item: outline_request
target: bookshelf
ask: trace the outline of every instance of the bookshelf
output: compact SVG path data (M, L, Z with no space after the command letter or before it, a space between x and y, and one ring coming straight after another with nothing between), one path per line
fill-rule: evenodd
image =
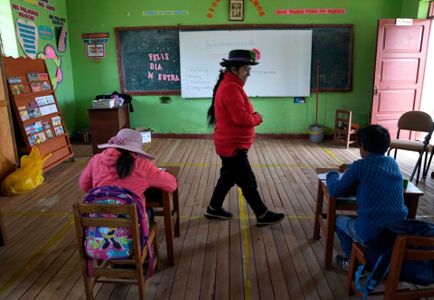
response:
M4 63L4 70L14 117L14 123L16 131L16 142L19 155L29 154L32 146L36 146L39 150L42 156L51 153L51 157L46 160L44 164L44 171L49 170L65 160L73 157L72 149L62 116L57 101L54 91L51 86L47 68L43 59L39 59L3 57Z
M0 144L1 142L0 151L0 182L8 175L15 170L18 161L17 154L14 141L15 140L14 135L12 118L10 104L8 97L7 89L7 85L5 80L4 71L2 60L2 56L0 54ZM0 221L0 228L1 226L1 219Z

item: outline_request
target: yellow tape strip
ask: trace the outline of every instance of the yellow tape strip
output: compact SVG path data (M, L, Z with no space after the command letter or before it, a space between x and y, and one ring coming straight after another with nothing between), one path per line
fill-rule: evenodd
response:
M251 281L250 277L251 271L250 258L249 239L247 211L246 202L243 196L242 192L240 188L238 188L238 197L239 201L240 219L241 233L242 237L244 253L243 258L243 264L245 273L244 276L244 281L245 295L244 299L249 300L251 299Z
M338 165L345 163L341 160L335 155L327 148L322 146L321 149L333 159L335 160Z
M74 224L74 220L71 218L66 224L62 226L60 230L50 239L45 243L45 245L25 262L22 267L17 270L0 288L0 294L5 292L7 290L19 279L29 273L38 262L39 259L55 244L65 235L71 225Z

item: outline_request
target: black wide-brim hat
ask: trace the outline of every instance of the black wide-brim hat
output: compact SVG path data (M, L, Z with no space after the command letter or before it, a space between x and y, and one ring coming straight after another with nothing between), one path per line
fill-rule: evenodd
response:
M229 56L227 60L223 58L223 60L220 64L221 66L226 67L233 65L257 65L258 63L256 60L256 55L254 51L250 50L243 50L237 49L239 50L232 50L229 52Z

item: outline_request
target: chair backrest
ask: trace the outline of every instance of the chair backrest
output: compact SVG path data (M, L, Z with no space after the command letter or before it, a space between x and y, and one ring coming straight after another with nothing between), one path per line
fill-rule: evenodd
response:
M421 111L408 111L401 116L398 121L398 126L399 130L408 130L424 132L428 132L432 131L433 125L433 121L431 117L428 113Z
M351 123L352 117L352 113L350 110L338 109L336 110L335 121L335 127L337 128L341 125L347 126L349 127Z
M420 268L413 271L418 274L419 277L426 277L428 278L433 276L434 258L434 237L428 237L408 235L400 235L396 238L392 254L389 275L384 283L385 289L385 299L412 299L431 296L434 296L434 288L421 289L408 291L409 290L401 291L399 289L399 284L400 280L406 280L406 278L402 278L402 269L406 267L405 265L412 261L412 266L415 268L420 266ZM414 264L415 261L422 262L419 264ZM427 265L427 260L430 263ZM426 284L430 284L428 281Z
M91 249L93 244L96 249L102 248L109 249L109 248L118 249L120 253L124 253L129 252L128 257L136 256L141 250L141 243L138 218L136 204L121 205L113 204L74 204L73 207L78 241L83 258L110 259L114 257L104 257L93 254ZM127 240L123 242L115 239L117 233L122 234L127 234L131 236L131 241ZM93 232L92 236L88 236L89 232ZM122 255L118 258L127 258Z

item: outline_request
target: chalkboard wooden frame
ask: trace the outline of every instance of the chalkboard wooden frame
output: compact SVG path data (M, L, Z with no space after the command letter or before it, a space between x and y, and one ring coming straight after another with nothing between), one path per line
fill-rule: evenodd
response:
M313 29L311 76L311 91L316 90L316 61L320 60L320 69L319 92L348 92L352 91L353 56L353 24L236 24L232 25L208 25L186 26L163 26L141 27L123 27L115 28L118 64L118 67L122 93L126 93L134 95L180 95L180 85L175 88L145 88L134 90L126 88L124 64L122 57L120 34L124 32L140 30L144 31L149 30L159 30L170 32L178 39L179 30L188 31L236 30L273 29L280 29L284 30L293 29ZM178 74L180 74L180 64L174 67L178 69ZM336 42L341 46L336 48ZM179 56L179 42L177 51Z
M180 95L180 82L175 81L171 82L165 82L168 84L159 84L156 88L154 79L154 85L150 85L149 87L137 89L135 84L129 84L131 83L126 76L128 63L125 58L125 51L123 51L125 45L122 44L122 36L123 34L144 32L145 35L146 32L157 31L159 36L157 39L161 37L165 33L169 35L167 38L169 40L173 39L177 44L177 48L173 50L177 53L173 53L175 57L174 58L178 65L177 68L177 76L179 77L180 72L179 63L179 26L154 26L150 27L119 27L115 28L117 55L118 68L121 88L121 92L132 95ZM145 63L140 60L134 60L134 67L141 66L140 63ZM152 46L152 52L158 52L159 47L154 43ZM143 69L143 73L150 70ZM146 73L141 75L146 77Z

